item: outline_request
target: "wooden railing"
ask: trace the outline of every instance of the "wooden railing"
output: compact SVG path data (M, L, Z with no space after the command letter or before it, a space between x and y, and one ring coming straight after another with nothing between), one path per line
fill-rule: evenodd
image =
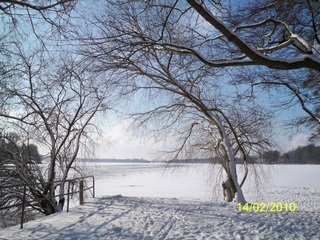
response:
M67 189L66 193L62 195L66 196L67 200L66 205L67 203L67 213L69 210L70 196L79 193L79 202L81 206L84 202L84 192L92 189L91 195L94 199L95 195L95 181L94 176L86 176L70 179L63 181L55 181L51 183L58 184L64 182ZM21 188L22 192L22 199L14 204L9 204L5 206L0 206L0 210L3 210L22 206L21 207L21 220L20 225L21 229L23 228L25 208L32 205L42 199L32 200L27 199L27 192L29 187L33 187L42 184L38 183L34 184L20 184L0 186L0 192L5 191L5 189L17 188ZM77 183L79 184L79 188L73 189L75 188L69 188ZM58 194L53 197L62 196ZM84 183L84 182L86 182L86 187ZM90 179L88 180L85 179ZM88 185L89 182L89 187Z

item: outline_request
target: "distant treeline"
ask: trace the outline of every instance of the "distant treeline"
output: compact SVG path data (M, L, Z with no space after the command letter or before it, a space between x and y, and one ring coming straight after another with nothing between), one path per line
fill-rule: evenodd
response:
M314 144L310 144L306 146L300 146L297 148L281 155L279 151L269 151L265 152L261 155L260 159L263 163L272 164L320 164L320 146L315 146Z
M96 158L92 159L86 158L78 158L78 161L83 162L90 162L107 163L150 163L150 161L143 159L106 159Z
M280 151L267 151L263 153L259 156L250 158L250 163L252 164L256 163L273 164L320 164L320 146L315 146L314 144L310 144L302 147L300 146L295 149L285 153L281 155ZM185 163L209 163L218 164L220 160L216 157L209 159L192 159L176 160L173 162L182 164ZM236 159L236 163L243 163L243 159Z
M33 144L18 144L18 136L15 134L11 133L10 132L9 137L5 138L2 137L0 132L0 169L2 164L7 164L14 163L17 161L21 161L26 162L30 160L31 159L35 161L37 163L41 163L42 159L42 157L39 152L37 146ZM11 139L10 141L7 139Z

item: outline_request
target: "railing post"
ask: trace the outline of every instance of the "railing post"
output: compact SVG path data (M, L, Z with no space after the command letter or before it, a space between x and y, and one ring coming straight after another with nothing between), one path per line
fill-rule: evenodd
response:
M80 190L79 195L80 205L83 205L84 201L83 191L84 187L84 183L82 178L80 181L80 184L79 189L80 187L79 192Z
M26 185L24 185L23 195L22 204L22 208L21 223L20 227L21 229L23 228L24 216L24 211L26 199Z
M94 176L92 176L93 182L93 198L95 198L95 180Z
M70 181L68 181L68 185L67 196L67 212L69 212L69 208L70 194Z

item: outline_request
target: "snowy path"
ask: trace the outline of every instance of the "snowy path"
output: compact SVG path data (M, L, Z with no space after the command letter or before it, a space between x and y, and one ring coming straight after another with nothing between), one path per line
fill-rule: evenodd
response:
M24 229L20 230L18 226L0 230L0 240L25 239L103 239L114 240L121 239L125 240L132 239L136 240L147 239L188 239L192 240L197 239L315 239L320 240L320 213L318 207L316 211L298 210L294 212L272 213L255 213L239 212L235 203L230 204L188 201L173 199L125 197L119 196L98 198L91 201L82 206L75 207L68 213L57 214L25 224Z

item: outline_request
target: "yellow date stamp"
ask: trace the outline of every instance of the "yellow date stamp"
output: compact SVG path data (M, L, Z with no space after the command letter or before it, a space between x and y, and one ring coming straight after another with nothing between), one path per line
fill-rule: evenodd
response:
M252 203L247 203L243 204L239 203L237 204L239 213L240 212L242 211L251 212L256 212L254 213L261 212L295 212L297 208L297 207L296 203L292 202L254 202Z

